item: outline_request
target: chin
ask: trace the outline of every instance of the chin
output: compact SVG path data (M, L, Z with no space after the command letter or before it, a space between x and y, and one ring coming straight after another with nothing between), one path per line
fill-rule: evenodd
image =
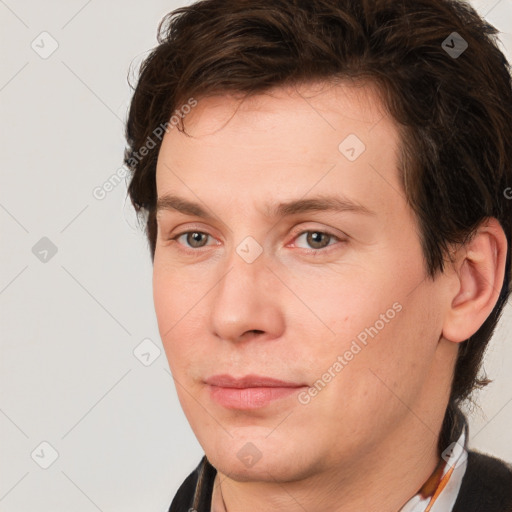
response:
M276 438L272 443L269 439L246 441L232 439L221 446L209 451L205 450L209 462L219 471L233 480L240 482L252 481L271 482L290 482L306 478L319 469L320 464L315 462L315 456L308 460L307 454L297 453L297 446L304 443L290 444L283 447L283 440Z

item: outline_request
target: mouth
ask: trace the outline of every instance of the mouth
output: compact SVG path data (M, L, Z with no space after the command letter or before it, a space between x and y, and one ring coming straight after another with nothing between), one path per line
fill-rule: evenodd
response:
M205 382L208 386L211 399L220 405L229 409L248 410L262 408L277 400L281 400L295 394L301 389L307 387L304 383L288 382L273 378L255 375L250 375L240 378L235 378L229 375L218 375L208 378Z

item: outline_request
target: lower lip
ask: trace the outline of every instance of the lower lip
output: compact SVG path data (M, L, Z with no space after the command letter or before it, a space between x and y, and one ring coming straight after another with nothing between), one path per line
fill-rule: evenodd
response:
M224 407L231 409L248 410L260 408L265 406L276 400L290 396L297 393L303 387L268 387L246 388L228 388L209 385L210 396L216 402Z

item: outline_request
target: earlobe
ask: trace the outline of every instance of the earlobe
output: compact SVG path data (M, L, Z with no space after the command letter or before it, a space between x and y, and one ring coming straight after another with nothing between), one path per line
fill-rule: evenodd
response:
M496 219L492 218L482 223L470 241L458 250L455 260L455 276L458 280L458 290L454 295L446 315L443 327L443 338L456 343L464 341L474 334L480 327L491 313L498 300L504 279L507 248L507 239L500 224Z

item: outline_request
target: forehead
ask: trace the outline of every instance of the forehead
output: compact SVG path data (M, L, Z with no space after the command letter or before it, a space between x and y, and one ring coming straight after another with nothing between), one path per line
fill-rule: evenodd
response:
M359 200L364 197L371 200L387 182L388 195L396 195L399 188L397 176L397 152L399 137L396 125L383 106L377 88L369 84L325 83L320 82L272 89L244 99L233 95L219 95L197 99L197 104L184 119L187 135L173 128L163 138L157 165L157 195L178 191L190 198L205 191L216 192L219 199L224 188L228 192L221 198L232 202L236 200L228 191L237 188L237 195L259 196L263 203L270 194L284 200L290 197L303 196L309 188L323 193L341 186Z
M198 99L197 104L185 117L187 132L192 131L196 137L211 135L228 123L240 126L249 120L255 129L260 122L264 124L276 116L280 116L283 123L287 114L295 114L293 122L312 120L314 128L319 120L336 132L340 127L339 122L345 124L351 121L356 125L374 125L387 115L377 85L371 82L355 81L349 82L344 81L332 82L314 82L274 87L264 92L245 97L239 93L216 94ZM338 126L332 122L338 120Z

